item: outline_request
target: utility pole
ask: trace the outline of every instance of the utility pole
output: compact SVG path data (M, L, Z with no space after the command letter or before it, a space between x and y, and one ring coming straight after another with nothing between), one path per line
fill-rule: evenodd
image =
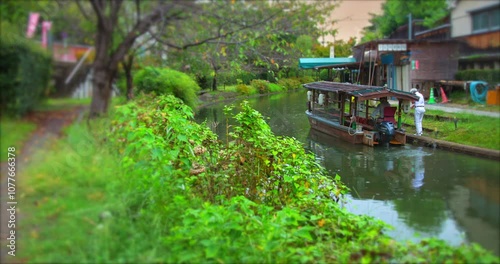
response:
M408 39L411 40L412 40L412 16L411 12L408 16Z

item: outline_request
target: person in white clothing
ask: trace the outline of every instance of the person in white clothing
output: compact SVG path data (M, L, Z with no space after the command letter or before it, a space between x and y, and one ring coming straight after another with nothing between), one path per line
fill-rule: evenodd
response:
M409 91L413 94L419 97L419 99L413 103L412 108L415 108L414 117L415 117L416 135L420 136L423 134L422 131L422 123L425 111L425 105L424 96L415 88L413 88Z

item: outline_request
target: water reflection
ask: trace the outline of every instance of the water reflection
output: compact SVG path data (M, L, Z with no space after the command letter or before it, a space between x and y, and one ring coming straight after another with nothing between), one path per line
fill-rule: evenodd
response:
M424 179L425 169L423 161L423 156L421 155L416 155L414 169L415 176L413 180L412 181L412 187L417 190L421 189L420 188L424 183ZM421 151L423 147L419 147L420 152Z
M412 240L417 241L425 237L437 237L445 240L454 245L471 242L476 242L499 255L500 251L499 235L500 199L500 162L488 160L441 150L409 145L398 147L371 147L347 143L325 134L311 130L305 113L306 92L299 92L272 96L266 96L250 100L251 106L268 118L272 131L278 135L294 137L305 144L305 148L315 153L318 160L332 175L339 174L344 182L351 190L346 208L353 213L370 215L386 222L395 228L387 233L398 240ZM208 120L207 124L218 124L212 128L221 138L225 138L226 120L222 110L224 105L220 104L201 109L196 116L199 123Z
M389 234L397 239L418 241L427 237L437 237L445 240L454 246L471 241L476 242L499 255L499 233L498 229L500 210L500 200L498 180L490 161L456 154L456 160L450 160L447 152L436 152L431 148L409 146L386 148L375 148L351 144L314 130L310 130L307 148L316 154L318 161L332 174L339 173L344 183L352 189L345 205L348 210L354 213L371 215L392 225L395 230L388 230ZM467 175L476 175L464 178L464 168L468 168Z

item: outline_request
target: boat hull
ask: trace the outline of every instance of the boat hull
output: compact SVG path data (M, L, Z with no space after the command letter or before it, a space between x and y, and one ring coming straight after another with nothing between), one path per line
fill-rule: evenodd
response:
M321 117L316 116L308 112L305 113L309 116L308 117L311 128L332 136L340 138L345 141L355 144L363 144L364 133L362 132L355 133L355 130L346 126L341 125L337 122L325 119Z
M355 132L355 130L347 126L341 125L337 122L315 115L308 111L306 111L309 121L311 128L331 136L336 137L353 144L363 144L371 146L375 146L380 143L375 140L377 131L370 131L364 130L360 132ZM393 139L388 142L391 145L406 145L406 134L400 131L396 131Z

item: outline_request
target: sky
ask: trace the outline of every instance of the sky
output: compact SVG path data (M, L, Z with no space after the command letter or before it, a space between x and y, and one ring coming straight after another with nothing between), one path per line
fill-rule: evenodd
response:
M385 0L343 0L337 8L332 13L332 18L339 20L334 26L338 31L337 35L335 36L335 40L339 40L341 39L347 41L351 37L356 37L358 43L361 38L361 32L363 28L370 25L369 20L371 17L368 13L380 14L382 13L381 6ZM324 38L326 42L334 42L334 39L331 35ZM323 41L321 38L319 42Z

